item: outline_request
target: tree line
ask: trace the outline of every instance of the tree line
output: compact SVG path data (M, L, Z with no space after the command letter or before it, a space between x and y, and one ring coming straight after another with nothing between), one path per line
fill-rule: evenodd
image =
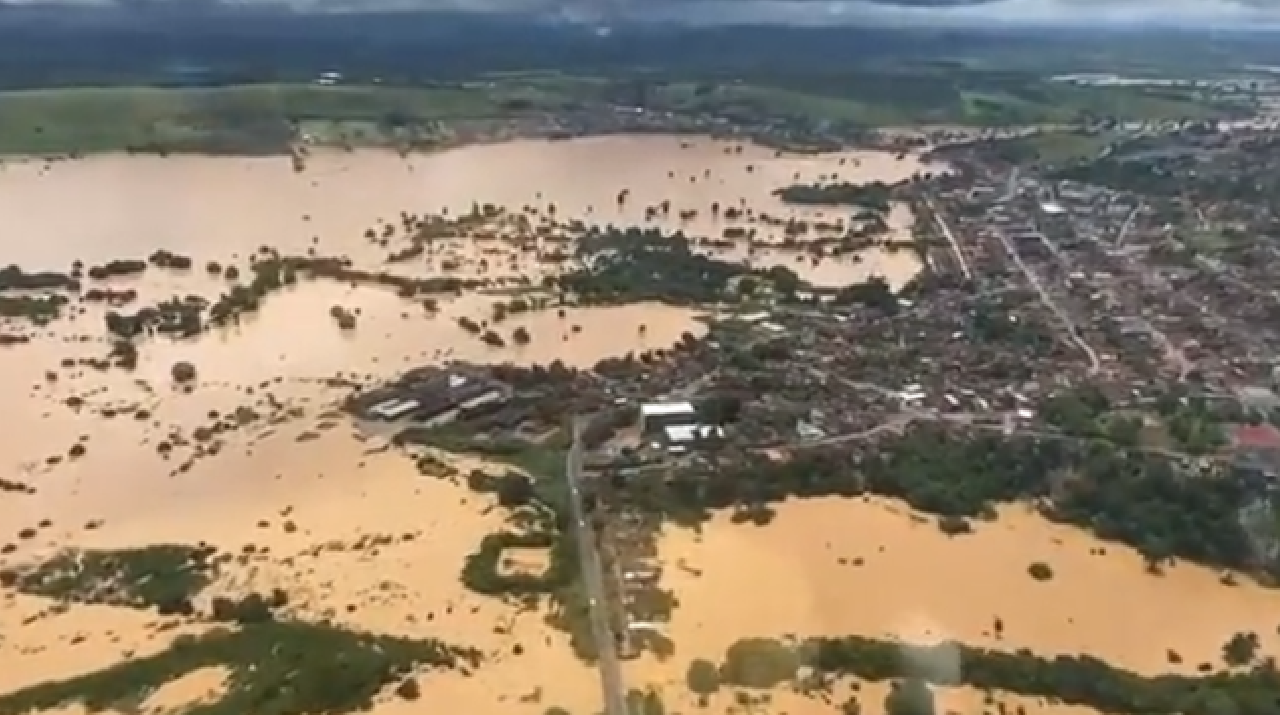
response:
M1259 503L1260 496L1250 482L1229 469L1212 477L1190 477L1167 458L1100 441L1057 440L961 431L923 423L873 442L813 448L798 452L788 461L780 462L747 454L713 468L685 467L660 480L628 479L628 498L640 508L684 521L705 519L712 510L736 509L755 521L769 521L769 505L794 497L878 495L903 500L916 510L947 518L948 531L963 532L961 520L990 517L998 504L1033 499L1047 519L1084 528L1101 538L1131 545L1142 553L1153 569L1176 557L1216 566L1280 575L1280 568L1257 547L1266 540L1240 514Z
M812 655L812 668L821 673L877 681L905 678L945 686L965 685L984 690L1008 692L1092 708L1098 711L1126 715L1272 715L1280 710L1280 675L1270 662L1243 671L1225 672L1199 677L1168 674L1149 678L1116 667L1089 655L1041 657L1026 651L1010 653L951 643L925 647L858 636L812 639L805 647ZM896 712L902 715L933 715L932 702L915 699L914 706Z

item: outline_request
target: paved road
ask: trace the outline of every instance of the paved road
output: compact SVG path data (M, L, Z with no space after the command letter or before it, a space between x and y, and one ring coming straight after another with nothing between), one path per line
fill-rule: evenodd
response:
M1035 273L1023 260L1018 251L1001 229L993 227L992 232L1001 243L1017 267L1040 298L1042 303L1055 315L1066 330L1068 338L1082 350L1090 362L1090 373L1095 374L1101 370L1101 362L1095 350L1082 336L1078 327L1070 316L1054 300Z
M934 218L936 225L948 241L966 280L973 280L973 274L962 250L949 225L938 210L931 197L926 196L925 200Z
M589 601L590 620L598 657L605 715L628 715L626 692L622 677L604 582L604 572L594 532L586 515L581 492L583 456L580 434L586 423L585 418L573 418L573 443L566 460L566 476L569 489L571 510L581 562L580 566Z

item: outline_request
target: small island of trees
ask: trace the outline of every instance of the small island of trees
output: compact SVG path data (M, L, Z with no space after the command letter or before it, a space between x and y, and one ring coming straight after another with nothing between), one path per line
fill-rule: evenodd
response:
M794 204L836 206L853 206L869 210L881 214L889 213L893 190L893 186L877 181L863 184L854 184L846 182L830 184L797 184L777 189L773 193L785 202Z

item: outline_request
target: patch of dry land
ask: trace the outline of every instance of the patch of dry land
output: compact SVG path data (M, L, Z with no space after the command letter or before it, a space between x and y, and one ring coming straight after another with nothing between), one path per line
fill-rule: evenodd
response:
M841 255L807 256L788 223L833 221L834 211L784 206L771 192L794 181L896 182L926 169L913 158L870 152L795 157L743 144L661 137L619 137L565 142L517 142L405 157L375 151L264 159L102 156L73 161L7 160L0 166L0 222L5 226L5 279L0 287L0 401L11 415L0 435L0 711L282 714L371 708L378 715L434 710L471 713L597 712L601 698L596 672L575 657L565 620L564 540L538 506L509 509L476 483L509 478L512 467L439 454L423 462L353 424L337 407L354 386L384 382L408 368L447 362L549 364L588 369L604 358L657 350L704 331L697 309L652 303L579 305L544 290L544 280L568 270L575 241L591 226L647 225L719 242L704 249L757 262L784 261L807 281L843 285L876 273L899 285L919 269L912 252L871 247ZM862 570L832 564L862 538L891 544L910 529L833 520L831 506L816 503L785 512L768 535L714 524L700 543L673 531L663 549L703 565L705 576L678 585L683 603L674 625L680 656L722 649L741 631L866 626L854 613L888 606L841 606L835 594L875 569L910 592L909 547L900 545L902 569L878 565L873 552ZM1065 626L1037 625L1026 607L992 606L980 613L953 606L933 613L946 628L971 628L1005 608L1011 638L1044 637L1037 645L1073 646ZM813 580L809 589L726 599L769 554ZM910 212L894 206L873 243L909 239ZM515 596L481 595L494 573ZM1035 588L1010 575L1002 597ZM1170 631L1162 646L1199 647ZM497 316L495 303L519 299L521 308Z

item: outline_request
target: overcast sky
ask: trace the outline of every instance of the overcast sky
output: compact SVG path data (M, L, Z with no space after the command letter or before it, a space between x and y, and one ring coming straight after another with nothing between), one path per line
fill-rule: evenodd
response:
M1280 0L996 0L946 7L923 7L894 4L895 0L220 0L228 4L278 3L301 9L327 10L428 9L518 10L559 8L564 16L588 20L623 17L680 20L710 23L866 24L928 26L1055 25L1129 25L1146 26L1280 28ZM115 0L6 0L16 4L63 3L104 4ZM167 3L206 2L210 0L148 0ZM896 0L909 5L920 0Z
M691 0L704 6L697 15L715 18L732 14L735 18L784 19L812 22L860 22L878 24L964 26L1000 24L1033 25L1061 25L1121 24L1141 26L1228 27L1280 26L1280 0L1004 0L949 7L910 7L857 0ZM661 6L687 5L689 1L665 0ZM653 7L653 1L638 0L627 5Z

